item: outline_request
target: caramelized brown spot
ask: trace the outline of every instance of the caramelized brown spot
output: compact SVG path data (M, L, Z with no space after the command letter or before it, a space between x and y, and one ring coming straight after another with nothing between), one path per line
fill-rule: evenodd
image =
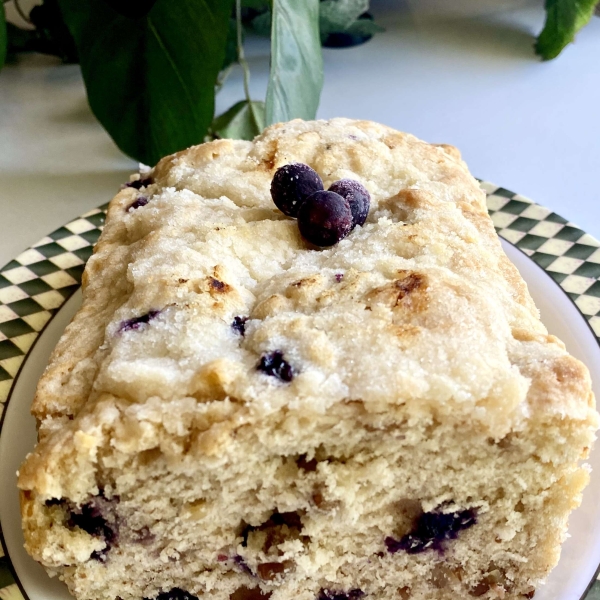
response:
M434 201L430 194L424 190L412 189L408 188L402 190L396 195L395 200L406 207L409 207L414 209L429 206L431 206Z
M399 305L406 298L411 298L415 291L420 290L426 287L426 276L422 274L411 271L400 271L398 279L373 290L367 294L366 298L368 303L379 303L384 304L393 309Z
M323 495L320 491L316 491L318 492L313 493L312 499L314 504L319 508L321 508L322 507L324 503L324 499Z
M481 596L485 594L490 590L490 586L487 582L483 581L480 581L475 587L470 590L470 595L477 597Z
M440 144L433 144L433 145L442 149L448 155L455 159L460 160L461 158L461 154L459 150L455 147L447 144L442 143Z
M393 323L389 325L389 329L395 337L400 346L403 347L412 342L415 336L421 333L421 328L418 326L407 324L395 324ZM368 306L367 308L371 310Z
M497 446L502 449L505 450L511 447L512 445L512 439L513 439L511 435L508 435L503 438L502 438L497 442Z
M278 294L275 294L270 296L256 305L255 306L250 317L256 319L264 319L275 314L289 309L291 305L291 301L283 296Z
M203 365L191 380L189 387L189 394L202 401L213 400L223 400L226 396L231 396L232 388L236 375L231 362L226 359L217 359Z
M264 157L260 163L260 167L267 171L271 171L275 168L277 151L278 142L275 140L270 141Z
M209 279L209 283L212 289L218 292L226 292L229 287L228 285L223 282L212 277Z
M557 358L552 367L557 380L560 383L569 383L583 379L585 376L585 372L582 364L572 357L568 356Z
M267 563L262 563L257 566L257 571L260 578L264 580L271 581L275 579L277 575L283 573L285 570L285 566L283 563L273 562Z
M297 281L291 284L294 287L300 287L304 285L310 284L316 280L317 279L313 278L308 277L310 278L305 278Z
M531 590L523 594L523 597L526 598L530 599L534 597L535 593L535 589L531 589Z
M425 282L425 277L418 273L406 271L408 272L402 272L402 277L394 282L395 286L398 291L398 302L415 290L421 287Z
M387 135L384 139L383 137L382 141L387 147L392 150L404 144L405 138L405 134L395 133Z
M242 586L230 595L230 600L267 600L271 596L271 592L262 592L259 587L251 588L246 586Z
M401 600L409 600L411 596L411 590L409 587L405 586L398 589L398 594Z
M319 293L323 291L326 285L326 278L319 274L308 276L294 282L289 285L285 292L286 297L298 302L313 303L319 294Z

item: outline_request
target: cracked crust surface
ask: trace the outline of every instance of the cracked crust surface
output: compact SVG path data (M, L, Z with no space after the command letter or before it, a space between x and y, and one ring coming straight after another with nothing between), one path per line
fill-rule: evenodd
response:
M290 438L303 438L295 454L312 453L309 421L318 429L332 415L365 424L380 432L397 424L448 423L496 442L548 424L569 429L568 470L572 476L569 507L562 507L562 529L586 479L575 464L589 449L597 423L588 371L544 327L522 279L504 254L486 210L485 197L454 147L429 144L376 123L338 119L312 122L295 121L272 126L252 142L221 140L190 148L160 161L151 174L153 184L141 191L126 187L110 203L105 229L84 274L83 305L63 335L40 382L32 409L39 423L39 443L20 471L27 550L49 567L78 563L102 545L70 531L60 553L43 530L53 518L43 506L45 500L65 498L79 504L102 489L124 490L134 474L114 475L132 457L155 452L173 466L185 456L226 464L225 456L250 427L260 443L284 455L292 454ZM282 215L272 203L268 189L276 168L294 161L309 164L322 178L326 187L342 177L356 179L369 190L372 200L368 221L331 249L315 250L302 240L295 221ZM280 382L256 369L262 355L280 351L296 373L291 383ZM247 317L244 337L231 326L235 317ZM128 212L127 208L142 194L149 204ZM152 314L147 323L130 328L123 323ZM553 564L557 559L557 539L549 552Z

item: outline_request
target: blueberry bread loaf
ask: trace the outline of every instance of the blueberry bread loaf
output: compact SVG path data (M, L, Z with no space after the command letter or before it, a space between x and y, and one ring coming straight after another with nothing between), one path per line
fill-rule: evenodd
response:
M63 335L40 382L32 410L39 423L39 443L20 469L22 516L27 551L80 600L355 600L453 600L473 597L508 600L530 598L558 560L569 512L578 505L589 472L577 462L587 456L598 424L588 372L542 324L523 280L504 254L486 211L484 195L453 147L427 144L411 136L371 122L338 119L313 122L296 121L272 126L252 142L218 140L170 156L119 192L110 205L105 229L85 270L83 305ZM326 249L305 242L295 220L276 209L269 191L276 169L294 163L309 164L329 187L335 180L354 179L369 191L371 202L366 222Z

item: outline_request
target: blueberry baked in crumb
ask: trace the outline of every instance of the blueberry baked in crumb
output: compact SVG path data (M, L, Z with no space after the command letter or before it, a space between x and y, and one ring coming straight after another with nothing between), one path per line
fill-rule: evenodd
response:
M32 411L38 423L38 441L18 472L25 548L51 575L59 577L77 600L518 600L532 598L559 558L570 512L578 506L589 475L585 462L599 425L588 370L545 330L523 280L504 254L486 209L485 196L455 149L430 144L373 122L335 119L328 121L294 121L271 126L253 141L215 140L167 157L124 187L111 202L103 234L85 268L82 306L63 334L38 385Z

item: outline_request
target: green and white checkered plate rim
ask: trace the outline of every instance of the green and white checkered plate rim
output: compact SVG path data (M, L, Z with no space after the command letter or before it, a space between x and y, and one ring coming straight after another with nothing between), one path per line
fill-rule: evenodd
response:
M93 210L53 232L0 269L0 418L10 398L12 388L29 353L43 330L57 312L80 286L83 270L103 227L107 205ZM499 235L522 251L550 275L573 301L590 325L600 344L600 242L559 215L527 198L487 182L480 182L486 193L488 209ZM14 579L9 559L0 547L0 600L24 600L21 592ZM596 581L587 599L600 598L600 582Z

